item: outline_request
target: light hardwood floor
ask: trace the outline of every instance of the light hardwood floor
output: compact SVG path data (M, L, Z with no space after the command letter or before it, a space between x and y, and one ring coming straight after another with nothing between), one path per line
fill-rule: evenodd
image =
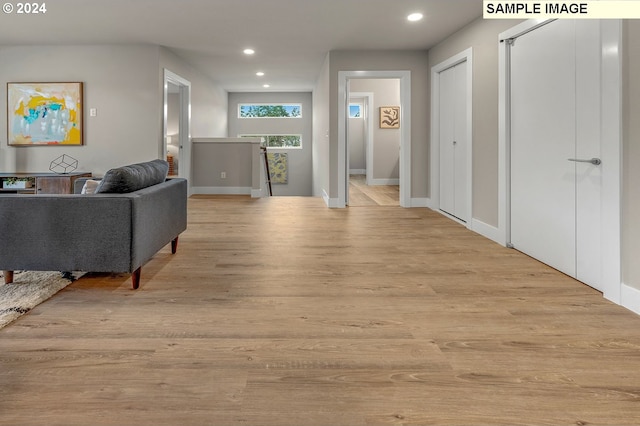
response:
M370 186L366 184L366 177L363 175L350 175L349 182L349 207L353 207L374 206L378 205L387 206L399 206L399 185L380 185Z
M189 225L174 256L167 246L143 268L141 288L133 292L127 275L88 274L0 332L0 425L492 425L640 425L640 317L603 299L601 294L513 250L506 249L429 210L382 207L333 210L326 208L321 199L288 197L259 198L198 196L189 200Z

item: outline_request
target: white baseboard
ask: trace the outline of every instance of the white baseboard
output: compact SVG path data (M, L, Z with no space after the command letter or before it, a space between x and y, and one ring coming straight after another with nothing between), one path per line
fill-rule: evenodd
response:
M399 178L393 178L391 179L372 179L370 185L374 186L377 185L399 185Z
M621 305L626 308L637 314L640 314L640 290L629 286L623 283L621 286Z
M472 218L470 223L466 223L442 211L434 206L431 199L426 199L428 203L427 207L435 211L440 213L454 221L455 221L464 225L469 229L501 245L504 245L501 236L499 229L491 225L489 225L477 219Z
M264 197L264 191L261 189L251 189L251 197L254 198L260 198Z
M210 195L252 195L252 187L192 187L193 194Z
M332 208L341 208L338 198L330 198L326 192L327 191L323 189L322 193L322 197L327 207Z
M322 197L324 201L328 208L329 206L330 208L330 199L328 195L324 189L322 191Z
M366 169L350 169L349 171L350 175L366 175Z
M502 245L499 229L491 225L489 225L481 221L476 219L472 219L471 224L471 230L497 243Z
M428 198L411 198L410 204L411 203L410 207L415 208L430 208L431 200Z

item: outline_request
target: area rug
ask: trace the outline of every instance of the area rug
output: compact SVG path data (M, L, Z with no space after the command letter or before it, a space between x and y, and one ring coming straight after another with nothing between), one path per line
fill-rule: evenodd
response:
M4 279L0 277L0 328L4 327L39 304L48 299L74 281L80 274L76 273L72 274L65 273L64 277L60 272L47 272L25 271L14 273L14 282L10 284L4 284Z

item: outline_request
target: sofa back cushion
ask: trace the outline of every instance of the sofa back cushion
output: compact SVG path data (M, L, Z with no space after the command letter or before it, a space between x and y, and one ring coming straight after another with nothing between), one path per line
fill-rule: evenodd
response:
M164 182L166 179L169 168L168 162L161 160L153 160L148 162L134 164L108 170L101 181L96 190L96 193L128 193Z

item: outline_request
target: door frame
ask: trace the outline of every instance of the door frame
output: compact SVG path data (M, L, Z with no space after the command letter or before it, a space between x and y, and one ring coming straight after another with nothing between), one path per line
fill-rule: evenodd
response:
M473 207L473 91L472 83L473 79L473 49L470 47L431 68L431 128L430 167L431 171L430 180L431 208L443 214L450 219L465 225L468 229L472 229ZM466 125L467 153L466 171L467 175L467 200L466 223L449 214L446 214L440 210L440 149L439 140L440 128L439 124L440 114L439 103L440 93L440 73L463 62L467 62L466 81L467 86L466 101L466 107L467 121Z
M621 277L621 208L622 144L622 76L621 55L622 25L621 20L601 20L601 83L602 87L601 110L601 141L608 142L601 144L602 174L602 223L601 227L602 243L602 285L604 297L618 304L622 304L621 297L622 284ZM509 248L511 242L510 179L510 68L510 45L512 40L554 20L528 20L499 34L499 172L498 179L499 199L498 222L498 241Z
M163 137L159 151L162 159L166 158L168 137L167 132L169 83L178 87L179 91L179 165L178 176L182 178L186 178L188 182L188 194L192 195L191 182L191 83L187 80L165 68L164 67L163 73Z
M348 83L350 79L378 79L391 78L400 80L400 131L401 135L399 168L400 190L400 207L411 207L412 202L411 197L411 71L398 71L338 71L338 202L336 207L345 208L347 204L348 190L348 154L347 137L348 119L347 108L349 96Z

